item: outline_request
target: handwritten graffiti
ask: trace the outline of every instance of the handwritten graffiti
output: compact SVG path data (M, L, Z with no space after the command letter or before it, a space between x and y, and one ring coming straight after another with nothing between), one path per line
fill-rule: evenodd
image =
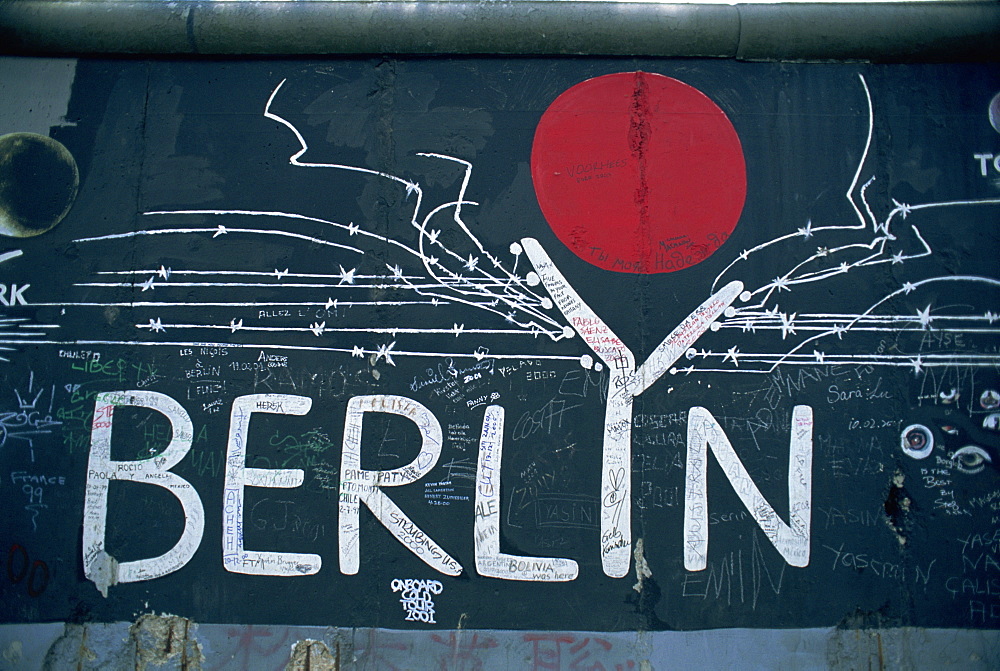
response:
M6 574L9 581L13 584L19 584L23 582L30 597L37 597L44 593L48 586L50 578L50 572L46 562L37 559L31 562L27 549L17 543L11 545L8 551L6 561Z
M584 669L591 671L624 671L638 667L633 659L617 659L613 653L613 644L604 638L584 636L568 633L525 633L522 640L532 643L532 671L556 671Z
M486 668L485 663L479 655L480 651L486 651L498 647L498 642L493 636L481 636L474 632L464 637L462 631L448 633L447 637L436 634L431 634L431 640L435 643L447 646L447 651L439 655L437 659L440 671L480 671Z
M51 434L54 427L59 426L63 423L53 419L53 403L55 395L55 386L35 389L34 374L30 373L27 391L23 393L16 387L13 391L18 403L15 410L0 411L0 448L7 446L9 440L20 440L28 446L32 462L35 462L34 441L37 437Z
M401 594L400 601L406 614L406 621L416 621L428 623L435 623L435 608L433 596L442 593L443 587L440 581L434 580L394 579L391 584L392 590Z
M725 170L748 171L746 212L733 211L732 226L695 235L683 216L668 236L656 200L682 182L657 172L686 163L674 147L651 148L680 129L649 103L654 76L619 73L629 107L613 117L628 127L559 141L569 154L538 175L529 158L532 136L560 92L619 67L614 61L581 69L570 60L518 80L520 64L442 60L387 62L238 64L243 76L209 63L159 63L144 80L122 77L115 102L81 94L78 136L90 161L85 203L108 205L100 218L73 213L45 245L0 254L11 299L0 316L0 482L8 542L5 589L29 604L16 619L67 620L70 598L28 601L56 581L54 557L73 559L58 576L83 606L113 618L146 593L196 620L231 622L242 613L278 622L364 627L385 612L405 630L471 625L481 633L417 637L419 648L360 647L374 666L407 668L406 652L444 668L474 669L508 652L482 631L517 628L518 665L540 669L630 669L639 657L612 647L612 635L528 631L827 626L849 606L876 612L904 567L935 567L919 598L893 599L883 615L920 626L950 626L963 598L983 601L988 623L995 554L959 553L954 540L1000 525L1000 368L996 216L1000 201L979 157L997 137L970 101L984 95L980 65L940 66L935 106L922 106L917 69L852 64L799 70L823 85L775 88L771 70L689 63L672 74L692 80L731 122L746 163L713 166L666 205L716 206ZM134 162L117 162L97 143L129 135L128 118L148 136ZM282 636L279 628L247 631L239 652L252 662ZM587 204L559 235L550 213ZM541 189L564 182L579 197L572 204ZM215 585L218 591L170 589L186 581ZM695 132L685 155L708 156ZM584 109L616 105L597 96Z

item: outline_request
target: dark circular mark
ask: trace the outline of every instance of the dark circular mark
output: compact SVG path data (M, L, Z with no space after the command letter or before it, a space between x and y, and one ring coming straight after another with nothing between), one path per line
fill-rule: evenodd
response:
M79 174L76 162L66 147L57 141L42 135L31 133L13 133L0 136L0 234L12 237L32 237L48 231L60 222L71 208L76 196L79 183Z

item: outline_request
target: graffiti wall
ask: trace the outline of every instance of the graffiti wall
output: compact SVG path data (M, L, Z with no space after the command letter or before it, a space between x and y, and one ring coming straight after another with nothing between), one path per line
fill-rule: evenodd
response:
M1000 73L993 67L752 64L698 61L361 59L311 62L80 61L68 81L68 105L37 130L0 116L0 564L4 622L133 620L140 612L167 612L207 623L599 631L845 626L1000 627Z

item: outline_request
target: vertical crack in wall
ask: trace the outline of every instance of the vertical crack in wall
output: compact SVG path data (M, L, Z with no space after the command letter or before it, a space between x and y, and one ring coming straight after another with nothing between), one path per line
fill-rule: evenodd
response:
M643 587L643 583L646 578L652 577L652 573L650 569L647 561L644 555L644 545L643 538L636 539L633 554L635 562L637 581L633 588L637 592L641 594Z
M295 643L292 648L290 660L285 667L286 671L340 671L340 656L339 643L335 647L335 652L331 652L327 645L321 641L310 639L303 639Z
M630 108L630 121L628 135L628 146L638 165L638 184L633 195L634 202L638 213L640 233L638 237L641 246L647 249L636 249L638 259L648 258L645 254L652 245L650 240L649 189L647 178L647 154L652 128L649 118L651 113L648 96L648 86L645 80L646 73L639 71L635 73L634 86Z
M77 661L77 670L83 669L84 662L96 660L96 656L93 651L91 651L87 645L87 631L86 627L82 627L79 651Z
M634 206L638 214L637 248L633 253L637 263L637 270L648 271L644 264L651 258L653 246L649 199L650 191L647 172L649 151L652 131L650 103L646 73L637 70L634 74L633 89L629 109L630 113L627 143L630 152L637 165L637 185L632 195ZM646 290L649 283L644 281L642 274L637 272L634 276L636 287L636 320L640 327L641 338L640 349L644 350L646 345Z
M196 626L189 619L177 616L148 614L142 616L130 627L129 634L135 649L135 671L143 671L150 666L161 666L171 661L176 661L182 671L191 671L200 670L204 657L200 643L189 637Z
M897 539L901 546L908 542L905 534L912 502L903 486L906 477L897 470L893 477L889 487L883 507L886 515L886 520L895 533Z

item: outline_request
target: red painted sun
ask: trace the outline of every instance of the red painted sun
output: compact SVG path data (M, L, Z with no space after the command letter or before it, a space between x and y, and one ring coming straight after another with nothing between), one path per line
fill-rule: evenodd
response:
M611 74L584 81L563 92L545 111L536 129L531 157L532 178L539 205L552 230L578 257L606 270L637 273L671 272L689 267L709 257L730 235L740 217L746 194L746 169L740 140L725 113L703 93L685 83L657 74L636 72Z

